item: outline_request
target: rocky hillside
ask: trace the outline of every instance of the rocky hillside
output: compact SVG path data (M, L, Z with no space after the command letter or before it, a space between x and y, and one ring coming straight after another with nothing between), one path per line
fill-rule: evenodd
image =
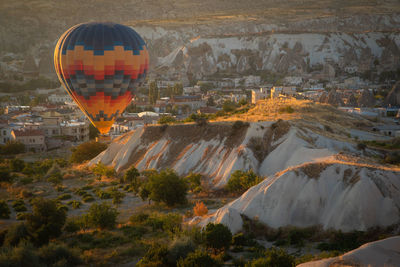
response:
M347 66L356 66L363 70L369 68L376 58L379 63L376 68L393 70L398 67L399 44L398 31L400 23L399 14L400 8L396 0L358 1L308 0L300 2L294 0L286 1L271 0L246 2L237 0L231 1L204 1L200 2L188 0L161 1L117 0L111 5L106 1L79 1L75 0L66 2L38 0L33 1L19 0L15 1L5 0L0 5L0 67L0 79L13 78L13 72L38 73L42 75L52 75L52 54L56 40L67 29L75 24L90 21L108 20L127 24L138 30L148 43L151 59L151 69L157 73L178 75L180 79L199 78L222 71L244 73L257 70L268 70L295 73L311 72L322 68L339 70Z
M381 266L392 267L398 266L400 262L400 236L396 236L365 244L360 247L345 254L341 256L317 261L310 262L298 265L300 267L319 267L342 266L358 266L381 267Z
M363 231L375 226L387 226L400 223L400 169L392 169L376 166L338 161L332 159L317 163L306 163L268 177L261 183L251 188L239 198L220 209L211 216L201 221L199 225L206 225L209 221L225 223L234 232L240 231L243 224L241 214L274 228L289 226L306 227L320 225L326 230L331 228L346 231L358 230Z
M246 170L251 169L263 176L267 176L295 165L320 159L337 153L342 150L357 152L353 144L339 141L316 134L293 123L281 121L276 123L268 122L262 122L238 125L232 122L216 123L211 123L205 126L199 126L192 124L165 126L150 126L133 131L113 141L110 147L90 162L91 165L100 162L113 166L119 172L123 171L133 165L140 170L174 168L181 176L192 172L200 173L210 179L210 183L215 187L221 187L226 184L231 173L236 170Z

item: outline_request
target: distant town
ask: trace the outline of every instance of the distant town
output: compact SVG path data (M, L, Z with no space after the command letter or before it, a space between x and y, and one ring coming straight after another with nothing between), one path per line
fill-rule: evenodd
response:
M292 97L298 99L307 99L336 106L342 110L379 120L382 126L371 129L392 137L400 137L400 114L398 101L394 92L390 92L390 87L386 84L372 84L364 81L356 76L337 81L321 83L314 79L291 76L285 77L279 86L272 84L262 84L260 76L249 75L241 78L223 78L216 80L197 81L195 85L184 84L178 80L150 80L139 89L137 94L125 111L115 122L110 132L110 136L114 138L139 127L150 124L157 124L162 116L169 116L179 120L184 120L192 114L214 114L224 110L224 106L235 105L254 104L261 99ZM0 144L5 144L9 142L18 142L24 144L27 151L38 152L51 150L87 141L97 135L96 130L90 123L62 87L53 89L37 89L28 96L15 96L11 94L2 94L0 103L2 111L0 118Z

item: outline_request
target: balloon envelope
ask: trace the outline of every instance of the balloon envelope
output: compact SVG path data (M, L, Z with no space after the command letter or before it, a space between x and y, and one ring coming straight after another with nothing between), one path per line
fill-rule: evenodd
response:
M103 134L108 133L118 114L122 113L131 100L138 86L145 78L148 68L148 52L144 40L131 28L120 24L110 23L86 23L74 26L65 32L59 39L54 52L54 62L57 75L69 94L97 129Z

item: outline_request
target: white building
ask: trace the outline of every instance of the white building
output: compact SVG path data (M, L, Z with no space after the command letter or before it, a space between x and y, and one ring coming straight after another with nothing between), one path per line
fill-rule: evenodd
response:
M50 103L60 103L71 102L72 99L71 98L68 94L53 94L49 96L48 99Z
M200 86L196 85L192 87L184 87L183 90L183 94L186 95L194 94L202 92L201 91Z
M293 85L298 86L302 84L303 82L303 78L298 76L288 76L284 78L284 83L288 85Z
M256 105L257 101L269 98L271 93L271 89L269 88L263 87L258 90L252 90L252 96L251 103Z
M60 123L61 133L61 135L73 137L72 138L74 141L85 142L89 140L89 122L85 121L86 122L72 121L66 121L68 122L64 122Z

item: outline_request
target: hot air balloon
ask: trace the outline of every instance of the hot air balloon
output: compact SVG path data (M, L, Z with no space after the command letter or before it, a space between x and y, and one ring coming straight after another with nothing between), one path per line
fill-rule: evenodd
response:
M149 57L145 41L131 28L117 23L84 23L72 27L61 36L56 45L54 55L54 65L59 79L69 94L92 123L102 134L107 134L118 115L122 113L131 100L137 87L144 79L148 70Z

